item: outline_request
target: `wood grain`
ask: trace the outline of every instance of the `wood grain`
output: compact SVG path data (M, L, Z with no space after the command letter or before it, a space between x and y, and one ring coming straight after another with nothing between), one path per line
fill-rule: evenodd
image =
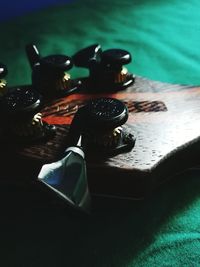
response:
M117 98L125 102L129 110L129 119L124 127L131 133L136 136L136 141L135 146L130 152L117 155L111 158L101 158L96 154L87 156L87 163L89 187L93 194L97 194L121 197L130 197L138 198L142 197L165 180L177 173L198 163L198 157L200 141L200 88L191 86L175 85L152 81L140 77L136 77L134 85L120 92L96 94L91 92L79 94L75 94L48 102L46 106L42 109L43 119L48 123L57 125L57 129L56 136L52 139L40 144L29 145L13 144L7 150L13 153L12 161L18 159L18 164L21 171L21 175L25 180L30 178L36 179L37 174L44 163L55 161L63 156L64 151L67 146L67 137L71 121L78 108L83 105L90 99L104 96Z

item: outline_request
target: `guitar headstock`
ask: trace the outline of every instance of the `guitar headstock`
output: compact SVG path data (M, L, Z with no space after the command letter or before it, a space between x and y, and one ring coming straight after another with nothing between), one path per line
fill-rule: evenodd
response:
M100 155L98 148L90 153L86 154L89 189L94 194L130 198L142 198L150 191L168 178L181 171L198 163L198 157L200 142L200 87L176 85L153 81L130 74L124 70L123 64L130 63L131 57L128 52L121 50L109 50L102 52L99 46L95 45L74 55L74 64L87 67L90 71L89 77L78 79L79 88L70 94L45 99L44 104L40 110L43 122L56 127L55 135L48 139L41 142L23 144L12 142L9 146L9 151L14 151L15 157L21 157L21 167L25 159L29 167L34 164L34 175L38 172L43 164L52 162L61 159L69 142L69 130L75 114L92 99L107 98L116 99L124 103L128 111L128 118L122 126L123 130L134 136L134 145L121 153ZM98 81L97 90L94 90L97 82L94 78L94 74ZM98 57L103 58L101 62ZM86 58L82 55L86 53Z
M200 88L159 83L138 77L136 77L134 84L125 91L112 94L83 94L73 95L63 99L53 101L51 105L44 108L43 112L45 122L56 124L70 124L78 108L92 98L109 97L119 99L125 103L129 111L129 116L128 120L124 126L128 131L134 135L136 139L135 144L131 151L106 158L101 158L98 154L88 157L87 163L89 175L89 181L93 192L100 194L112 195L124 197L143 197L149 189L156 186L170 176L176 174L177 171L181 171L197 163L197 156L200 139L200 109L199 105L200 97Z

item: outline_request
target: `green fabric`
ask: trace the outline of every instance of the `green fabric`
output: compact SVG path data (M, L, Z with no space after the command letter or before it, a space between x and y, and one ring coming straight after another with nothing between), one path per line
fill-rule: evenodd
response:
M170 266L200 266L200 171L192 170L181 175L161 188L146 200L141 202L130 202L126 205L122 202L111 203L104 209L106 201L95 210L91 217L84 217L72 214L67 210L47 203L46 196L39 196L34 188L27 188L2 185L0 189L2 213L1 228L1 253L0 260L1 266L89 266L93 267ZM160 1L156 0L134 0L99 1L83 0L66 5L59 6L35 13L1 24L0 61L4 62L9 68L8 83L12 85L30 83L30 69L25 54L24 48L27 43L34 42L38 45L42 55L61 53L71 55L81 48L94 43L100 43L103 49L117 47L126 49L132 53L133 61L129 66L129 71L151 79L169 82L191 84L200 84L200 2L196 0L185 1L179 0ZM71 72L74 78L84 74L87 70L75 69Z
M121 47L130 51L133 56L133 61L128 69L133 72L139 75L146 76L152 79L178 83L199 84L199 68L200 54L199 50L200 36L200 27L199 0L188 1L174 0L167 1L149 0L143 1L137 0L133 1L127 0L122 1L118 0L107 1L103 0L99 1L84 0L82 1L75 1L75 3L47 9L47 10L31 14L7 23L2 23L3 32L0 45L1 59L8 65L10 73L8 79L11 84L30 82L30 70L25 56L24 47L28 42L35 42L43 55L54 53L63 53L71 55L81 48L96 42L101 44L104 50L111 47ZM74 70L77 76L81 70Z

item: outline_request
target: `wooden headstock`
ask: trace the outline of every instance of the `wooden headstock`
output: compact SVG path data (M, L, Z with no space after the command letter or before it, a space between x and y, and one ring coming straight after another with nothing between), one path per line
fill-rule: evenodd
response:
M95 155L87 158L88 179L90 191L94 194L113 196L120 197L140 198L144 196L150 191L168 178L181 171L198 163L198 159L200 142L200 87L195 87L167 84L148 80L137 76L134 84L125 90L115 93L91 94L73 94L69 96L49 101L42 111L44 121L57 126L57 131L55 137L43 143L32 145L13 145L9 148L14 154L14 158L20 158L19 163L19 168L28 169L25 175L36 176L41 167L44 163L52 162L61 158L67 145L67 138L70 125L74 115L80 106L84 105L87 100L101 96L111 97L119 99L125 102L129 110L129 118L125 126L136 138L135 146L131 151L108 158L102 158Z

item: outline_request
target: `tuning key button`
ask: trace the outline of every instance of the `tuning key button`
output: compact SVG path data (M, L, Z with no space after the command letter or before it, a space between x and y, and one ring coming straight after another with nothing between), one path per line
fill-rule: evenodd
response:
M100 62L100 58L102 51L101 47L99 44L96 44L89 46L83 49L82 49L75 54L73 55L74 65L78 67L89 68L89 69L95 66Z
M1 62L0 64L0 96L4 95L6 92L7 91L6 88L7 83L5 79L4 79L6 76L8 72L6 65L2 64Z
M1 106L1 112L4 130L7 138L11 138L11 140L16 140L23 142L30 142L41 139L46 138L52 137L55 133L55 126L45 123L42 119L42 115L40 111L42 105L40 93L27 86L20 87L10 88L8 92L2 97Z
M43 97L49 99L49 98L60 97L67 95L79 89L81 84L81 81L77 79L72 79L68 71L73 67L74 63L72 58L65 55L52 55L41 57L37 48L34 44L30 44L26 46L26 52L30 65L32 69L32 84L35 90L39 92Z
M52 71L56 73L62 73L62 72L70 70L73 66L72 59L70 57L63 55L48 55L50 56L43 57L40 62L42 67L43 68L48 72Z
M71 93L79 89L81 82L81 80L71 79L70 73L65 72L70 70L73 66L72 58L64 55L51 55L41 58L40 65L36 67L33 71L32 79L33 87L45 97L48 98L57 97L61 97Z
M107 49L109 50L105 50L102 54L102 63L103 63L110 66L109 67L117 68L121 68L123 64L124 65L129 64L131 61L132 60L131 55L128 51L120 49Z
M135 78L133 74L130 74L124 66L125 65L129 64L132 60L131 54L128 51L120 49L110 49L103 51L100 55L100 60L96 61L95 64L90 65L89 70L90 72L89 79L92 89L98 91L116 91L124 89L133 84Z
M103 52L101 57L101 61L102 67L101 65L102 75L108 85L117 89L121 89L126 88L126 87L131 85L134 81L134 76L128 72L128 71L124 66L124 65L129 64L132 60L131 54L128 51L120 49L108 49Z
M124 152L126 152L132 149L135 143L135 137L128 131L126 126L124 126L128 118L128 110L125 104L118 99L110 98L99 98L88 101L88 104L79 109L79 110L75 116L70 128L69 139L71 143L76 143L76 137L80 135L76 133L82 134L85 144L87 152L92 155L97 155L112 156Z
M126 122L128 118L128 110L125 104L122 102L116 99L112 98L99 98L92 100L88 103L87 108L88 115L87 116L87 123L89 123L88 127L93 126L98 132L102 131L104 132L112 130L120 126Z
M37 45L31 44L27 44L25 48L27 57L30 65L32 69L37 65L40 64L40 58L41 58L38 50L36 46Z

